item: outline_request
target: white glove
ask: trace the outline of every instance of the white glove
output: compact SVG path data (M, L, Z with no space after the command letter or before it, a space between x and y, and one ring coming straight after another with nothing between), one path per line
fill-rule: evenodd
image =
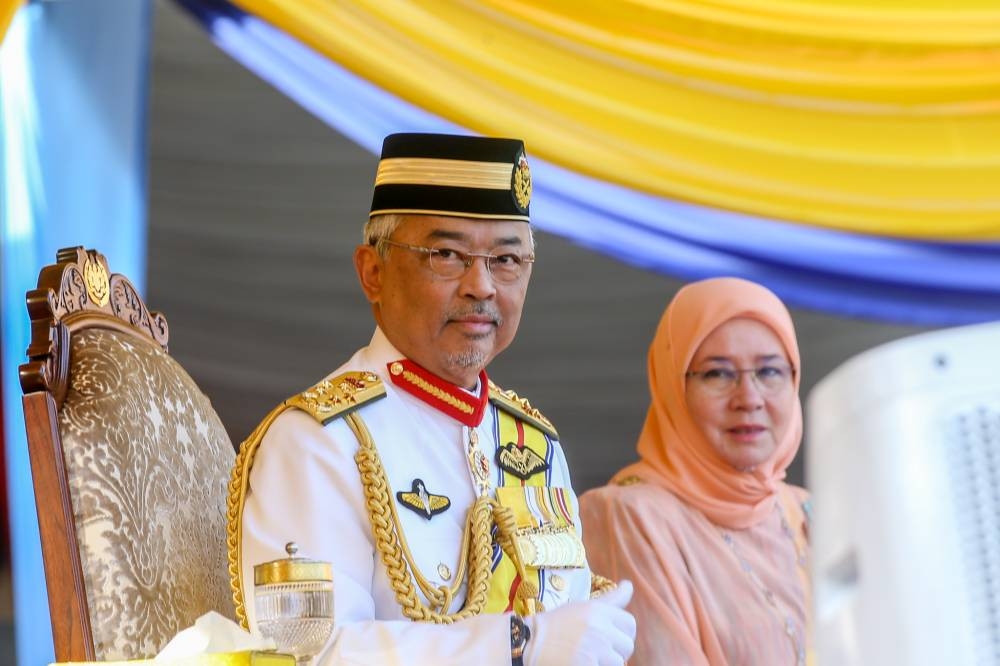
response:
M617 588L595 599L572 603L524 619L531 633L524 652L524 666L622 666L633 652L636 630L635 619L625 608L632 596L633 590L631 583L626 580L619 583Z

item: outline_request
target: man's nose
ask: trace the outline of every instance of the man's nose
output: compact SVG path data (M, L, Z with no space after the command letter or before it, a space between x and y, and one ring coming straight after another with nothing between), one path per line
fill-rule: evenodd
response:
M487 264L487 257L471 257L472 262L461 279L462 295L472 297L478 300L485 300L493 297L496 292L496 282Z

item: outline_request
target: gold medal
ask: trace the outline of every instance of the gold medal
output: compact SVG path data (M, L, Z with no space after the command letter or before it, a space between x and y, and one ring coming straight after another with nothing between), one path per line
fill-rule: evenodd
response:
M479 495L484 495L489 491L490 485L489 477L490 475L490 466L487 458L477 446L478 440L478 436L475 430L470 429L468 445L468 459L471 472L476 484Z

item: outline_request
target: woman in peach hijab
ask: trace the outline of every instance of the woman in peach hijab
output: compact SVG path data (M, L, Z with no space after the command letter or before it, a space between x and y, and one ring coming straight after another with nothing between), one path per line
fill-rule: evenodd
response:
M652 400L638 444L639 462L620 471L609 485L586 493L580 499L588 557L593 570L614 579L632 579L635 590L629 609L637 619L637 642L631 664L675 666L803 666L809 648L807 612L809 605L805 511L806 491L784 483L785 471L799 448L802 431L801 407L798 395L800 360L793 325L787 309L773 293L755 283L730 277L695 282L681 289L665 311L649 351L648 372Z

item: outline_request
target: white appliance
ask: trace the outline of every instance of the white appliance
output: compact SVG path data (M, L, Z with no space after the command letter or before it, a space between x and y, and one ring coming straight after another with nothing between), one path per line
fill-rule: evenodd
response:
M1000 666L1000 322L937 331L891 342L851 358L821 381L809 395L806 412L806 478L813 504L811 532L815 616L813 626L818 666Z

